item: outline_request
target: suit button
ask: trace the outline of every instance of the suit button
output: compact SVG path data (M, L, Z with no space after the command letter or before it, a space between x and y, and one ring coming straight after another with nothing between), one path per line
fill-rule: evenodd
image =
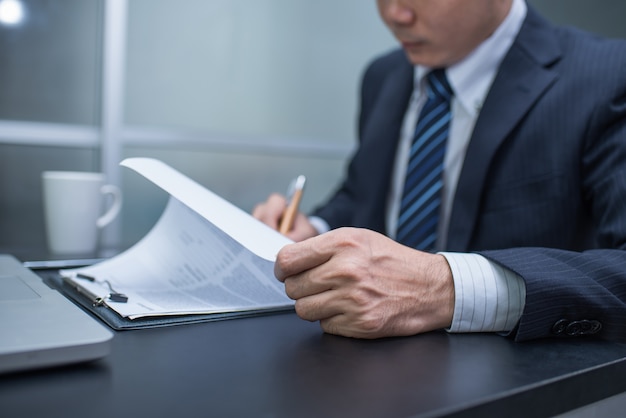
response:
M567 325L565 331L566 335L573 336L582 335L584 326L583 327L582 321L573 321Z
M589 330L589 334L595 334L599 332L602 329L602 325L600 321L594 320L589 321L591 324L591 329Z
M552 329L552 333L556 335L560 335L564 333L566 329L569 324L569 321L565 319L560 319L553 325Z
M602 326L600 322L596 320L582 320L581 322L580 320L581 326L581 334L587 335L591 335L595 334L601 330Z
M568 324L565 329L565 333L570 336L591 335L598 333L601 330L602 326L600 322L596 320L581 320L577 321L573 321Z

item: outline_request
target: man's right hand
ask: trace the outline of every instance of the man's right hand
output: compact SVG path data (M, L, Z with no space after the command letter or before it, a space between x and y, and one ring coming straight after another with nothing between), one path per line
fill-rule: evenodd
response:
M268 197L266 201L255 206L252 216L276 230L278 230L283 214L287 207L287 201L285 197L276 192ZM297 242L310 238L319 234L305 215L298 211L294 221L293 228L285 235L289 238Z

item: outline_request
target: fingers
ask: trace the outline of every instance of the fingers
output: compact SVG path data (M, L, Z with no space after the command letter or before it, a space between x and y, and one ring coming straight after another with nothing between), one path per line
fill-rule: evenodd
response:
M340 283L343 279L343 275L333 267L331 263L324 263L313 268L306 270L301 273L289 276L284 279L285 289L286 294L291 298L295 300L327 291L339 287Z
M287 205L285 197L275 192L274 194L270 195L266 201L257 205L252 212L252 216L274 229L278 229L279 224Z
M404 334L395 334L387 332L387 330L379 326L380 321L370 321L370 324L375 324L375 326L371 326L368 324L359 323L353 318L348 315L341 314L319 320L320 324L323 331L329 334L340 335L346 337L369 339L380 338L384 337L406 335Z
M297 275L311 269L321 265L329 260L332 254L332 245L328 244L330 234L325 234L294 244L288 245L282 248L277 255L274 271L275 275L279 280L284 282L287 277Z
M332 293L335 292L331 290L303 298L297 300L295 304L296 313L301 318L310 322L321 320L342 314L343 313L341 305L337 301L337 297Z
M318 235L319 233L315 228L309 221L307 216L299 212L296 216L293 228L286 234L286 236L296 242L299 242L304 240Z
M287 278L321 266L330 262L333 257L337 259L330 265L326 266L330 271L328 275L341 277L342 273L354 274L354 269L361 265L366 265L371 259L368 241L363 243L363 235L374 235L379 237L383 235L369 231L353 228L339 228L295 244L285 246L278 253L274 269L275 275L281 282ZM316 271L316 275L320 276L320 271Z
M287 206L287 201L285 197L276 192L268 197L266 201L255 206L252 212L252 216L274 229L278 230ZM318 232L309 221L307 216L298 211L292 230L285 234L289 238L297 242L316 236Z
M368 305L355 304L353 298L341 291L332 289L319 294L298 299L295 305L297 315L302 319L312 322L319 321L322 328L327 333L359 338L375 338L387 336L391 330L384 327L385 323L384 316L374 309L369 309Z

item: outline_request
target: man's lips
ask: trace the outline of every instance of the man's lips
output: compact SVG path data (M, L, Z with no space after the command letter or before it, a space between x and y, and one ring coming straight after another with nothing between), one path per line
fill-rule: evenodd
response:
M415 40L407 41L403 40L402 42L401 40L401 44L404 49L414 49L423 47L427 44L426 43L425 41Z

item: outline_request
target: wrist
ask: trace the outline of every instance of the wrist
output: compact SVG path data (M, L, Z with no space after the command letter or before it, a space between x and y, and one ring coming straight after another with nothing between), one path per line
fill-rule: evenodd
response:
M448 328L451 326L454 314L455 302L455 295L454 282L451 269L446 259L441 255L422 252L411 249L413 256L412 269L415 274L412 279L414 283L414 297L412 313L408 318L412 334Z
M433 278L434 293L437 297L438 306L435 312L435 320L438 325L437 328L449 328L452 323L455 307L455 287L452 272L447 260L443 255L435 254L432 258L431 270L428 276Z

